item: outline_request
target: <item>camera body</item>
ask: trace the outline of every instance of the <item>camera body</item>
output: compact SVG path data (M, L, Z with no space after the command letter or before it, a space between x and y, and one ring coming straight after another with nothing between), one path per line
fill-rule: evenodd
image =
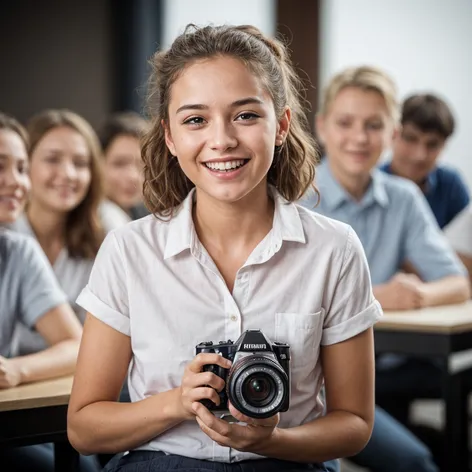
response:
M234 407L246 416L253 418L266 418L288 410L290 399L290 348L287 344L279 343L271 343L267 337L259 330L247 330L240 336L236 342L229 341L220 341L217 345L210 341L200 343L196 347L196 354L203 353L216 353L233 362L229 370L214 364L205 365L202 371L210 371L222 378L225 382L225 386L222 391L218 392L220 399L220 405L215 405L211 400L205 399L201 401L209 410L220 411L227 411L229 400Z

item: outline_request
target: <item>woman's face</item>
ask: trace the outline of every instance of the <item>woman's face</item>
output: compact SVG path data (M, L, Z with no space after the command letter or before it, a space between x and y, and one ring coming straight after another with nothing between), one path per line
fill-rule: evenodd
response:
M272 99L259 77L250 72L242 62L230 57L218 57L194 63L186 68L172 86L169 107L169 122L166 128L166 142L170 151L177 159L182 170L195 185L198 194L214 201L232 203L251 196L248 201L253 201L252 197L257 189L266 194L267 175L274 157L274 147L281 144L288 130L290 115L288 109L281 120L277 120Z
M376 166L381 155L390 146L393 135L394 125L384 98L376 91L368 91L355 87L346 87L339 92L330 105L325 115L318 117L317 124L318 134L325 147L333 171L339 176L347 178L362 178L370 175L371 170Z
M127 211L142 201L143 167L141 158L140 143L138 138L128 135L117 135L110 144L105 154L104 173L105 187L105 191L108 198L117 204L123 209Z
M30 187L30 181L28 175L28 158L25 144L21 138L16 132L6 129L0 129L0 224L5 223L13 223L18 217L24 208Z
M30 175L32 187L31 197L33 201L50 210L65 213L70 212L80 205L86 196L90 187L91 179L91 158L90 151L85 140L81 134L73 129L65 126L61 126L48 131L37 144L31 155L30 164Z

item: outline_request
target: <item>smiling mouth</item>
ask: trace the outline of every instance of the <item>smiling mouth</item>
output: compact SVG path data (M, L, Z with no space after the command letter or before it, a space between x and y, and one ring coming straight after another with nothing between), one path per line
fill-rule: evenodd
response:
M205 167L212 171L220 172L225 173L229 172L234 171L246 165L249 161L249 159L237 159L237 160L221 162L208 162L204 163Z

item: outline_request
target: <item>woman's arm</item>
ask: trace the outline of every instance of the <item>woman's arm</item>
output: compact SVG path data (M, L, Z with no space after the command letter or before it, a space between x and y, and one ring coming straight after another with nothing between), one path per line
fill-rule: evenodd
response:
M19 384L48 379L74 373L82 329L69 304L62 304L49 311L38 320L35 327L47 342L50 347L40 352L34 354L7 359L1 359L0 378L0 387L12 387Z
M191 404L205 397L219 403L219 397L214 389L221 390L224 385L223 380L210 372L201 373L201 367L205 364L217 363L227 368L227 360L216 354L200 354L187 367L180 387L151 396L147 399L131 403L118 403L117 400L125 378L132 355L130 338L107 325L88 313L85 325L68 413L68 434L71 444L82 454L91 454L96 452L113 453L129 450L139 446L186 420L195 420L195 415L191 408Z
M130 338L110 327L88 313L85 323L83 337L79 353L78 363L68 410L68 434L71 444L83 454L90 454L98 451L113 453L134 448L182 421L177 416L177 395L174 390L134 403L117 403L119 394L126 376L132 353Z

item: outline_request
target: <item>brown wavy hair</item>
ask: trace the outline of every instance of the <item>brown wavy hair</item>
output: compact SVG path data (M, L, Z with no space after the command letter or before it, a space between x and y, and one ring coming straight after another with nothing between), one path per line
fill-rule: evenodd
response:
M287 106L291 109L292 117L288 134L283 145L274 151L274 161L268 173L268 183L273 185L289 201L297 201L313 185L319 153L310 131L304 108L305 101L304 94L305 90L291 63L286 46L280 40L267 38L260 30L253 26L213 26L199 27L189 24L182 35L177 37L168 50L156 52L150 62L151 71L148 87L147 113L151 119L151 128L143 138L142 156L144 163L144 174L143 195L148 209L155 214L172 217L173 211L185 198L194 185L181 170L177 160L173 158L165 143L165 133L162 121L168 124L168 110L172 85L188 66L198 60L222 56L229 56L239 60L253 73L262 80L273 101L277 117L281 118Z
M89 150L90 158L91 181L87 194L80 204L68 213L66 224L65 244L71 257L91 259L95 257L104 238L104 233L98 213L98 208L102 198L103 187L100 163L101 159L101 147L97 135L89 123L81 116L69 110L46 110L31 118L27 125L30 141L29 152L30 160L36 147L41 140L50 130L60 127L67 127L79 133L84 138Z

